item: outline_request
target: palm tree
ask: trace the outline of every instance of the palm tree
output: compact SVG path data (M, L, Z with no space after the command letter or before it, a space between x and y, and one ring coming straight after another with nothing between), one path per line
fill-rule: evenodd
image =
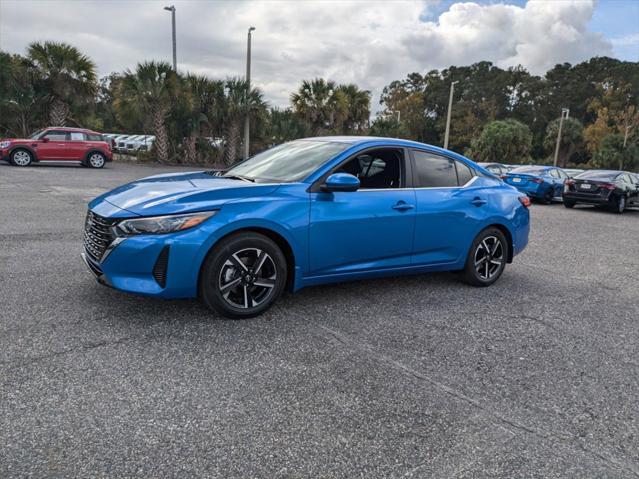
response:
M56 126L64 126L70 114L71 104L92 101L97 88L95 65L88 57L84 55L76 48L65 43L47 41L42 43L38 42L31 43L28 49L28 58L44 91L48 92L50 124Z
M225 84L225 96L224 117L225 133L224 164L231 165L237 161L240 144L241 126L246 114L254 122L264 115L267 107L260 90L256 88L252 88L247 97L247 84L245 80L238 78L229 78Z
M278 144L299 138L304 137L306 132L306 126L298 114L289 109L284 109L272 108L269 113L268 138L269 146Z
M291 95L291 102L296 113L300 114L308 123L312 130L313 134L322 134L328 131L335 130L345 115L346 111L346 99L343 95L338 93L338 88L334 81L327 81L321 78L317 78L310 81L304 80L299 90Z
M149 61L138 65L135 72L127 70L118 85L114 106L121 121L125 121L127 116L144 115L150 120L153 132L156 137L154 144L159 162L164 162L168 161L168 140L166 120L170 109L171 99L175 96L178 86L177 74L169 63Z
M367 90L360 90L356 84L346 84L338 86L337 93L343 96L343 100L346 105L346 116L343 120L342 129L344 133L351 133L360 132L367 128L370 116L370 110L371 92Z
M198 138L213 136L217 133L217 129L222 122L223 118L224 94L224 81L220 80L212 80L204 76L188 74L186 78L186 85L190 100L190 108L187 123L189 134L185 143L185 156L186 162L195 162L197 158L196 146Z

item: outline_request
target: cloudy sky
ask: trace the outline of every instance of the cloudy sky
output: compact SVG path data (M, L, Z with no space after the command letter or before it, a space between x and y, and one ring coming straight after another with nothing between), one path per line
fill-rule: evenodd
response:
M247 27L254 24L252 78L273 105L284 106L301 80L321 76L340 82L352 82L373 91L375 104L383 86L412 72L489 60L502 67L521 64L534 73L540 73L560 62L576 63L596 55L604 55L639 62L639 0L482 0L467 2L449 0L411 1L330 1L326 0L272 1L261 0L233 1L173 0L177 10L178 69L221 77L244 75ZM0 49L23 54L29 42L40 40L65 41L78 47L96 62L100 75L135 67L138 61L150 59L171 60L170 14L161 7L172 3L153 0L93 0L57 1L0 0Z

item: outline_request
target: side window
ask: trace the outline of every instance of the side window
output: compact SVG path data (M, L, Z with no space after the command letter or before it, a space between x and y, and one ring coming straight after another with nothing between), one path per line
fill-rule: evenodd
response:
M559 171L555 169L551 169L549 173L551 177L555 178L559 178L560 177L558 172Z
M565 172L561 170L557 170L561 179L567 179L570 177Z
M354 175L360 180L361 189L380 189L399 188L401 185L401 176L403 156L403 150L381 148L381 149L368 151L351 159L337 168L334 172L348 173Z
M73 141L85 141L86 139L84 133L80 132L71 132L70 135L70 140Z
M462 186L469 182L473 178L474 174L472 170L466 165L461 162L455 160L456 170L457 168L458 186Z
M413 154L415 159L415 170L414 175L415 187L454 187L458 186L457 174L454 160L441 156L417 150L413 150Z
M89 141L107 141L103 139L102 135L92 134L89 133L87 136Z
M63 131L59 131L51 130L46 133L43 137L45 137L52 141L66 141L67 139L67 133Z

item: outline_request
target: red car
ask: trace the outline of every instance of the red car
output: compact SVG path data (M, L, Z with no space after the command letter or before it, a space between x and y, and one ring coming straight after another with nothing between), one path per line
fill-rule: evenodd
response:
M27 139L8 139L0 141L0 158L16 166L27 166L35 162L45 163L50 161L61 162L77 163L94 168L102 168L106 162L112 161L112 153L111 142L107 140L99 133L86 129L59 127L51 127L37 131Z

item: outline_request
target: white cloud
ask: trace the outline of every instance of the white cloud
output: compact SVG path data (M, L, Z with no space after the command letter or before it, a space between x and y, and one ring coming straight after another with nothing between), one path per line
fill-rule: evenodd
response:
M179 69L222 77L244 74L245 65L246 29L255 24L252 77L273 104L286 106L290 94L304 78L328 77L339 82L353 82L374 92L376 102L383 86L412 72L489 60L503 67L521 64L537 74L559 62L578 62L596 55L612 55L612 45L599 34L590 32L587 27L595 6L594 1L573 0L555 1L531 1L524 7L500 4L455 3L437 18L433 13L438 3L430 1L269 1L213 2L176 0ZM29 42L48 39L73 43L94 59L101 75L133 67L142 59L171 59L170 14L161 8L168 2L152 0L134 2L87 0L82 2L49 0L45 2L2 0L0 4L0 49L24 53ZM424 23L420 18L437 20Z

